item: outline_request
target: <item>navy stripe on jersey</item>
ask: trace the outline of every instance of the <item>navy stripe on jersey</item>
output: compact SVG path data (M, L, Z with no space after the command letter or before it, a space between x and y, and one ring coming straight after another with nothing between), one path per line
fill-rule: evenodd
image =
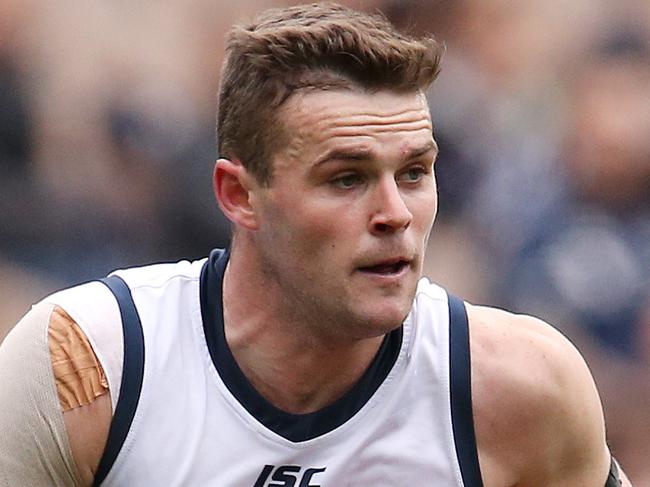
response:
M123 445L132 423L138 404L142 387L144 370L144 340L141 322L128 285L120 278L116 276L111 276L100 281L108 287L115 296L119 306L122 323L124 346L123 369L120 388L120 392L111 424L106 445L95 476L93 486L98 486L103 482L113 465Z
M300 442L315 438L335 429L346 422L364 406L383 382L396 362L402 343L402 327L387 335L372 363L357 384L345 395L329 406L313 413L303 414L291 414L278 409L261 396L250 383L237 364L225 339L223 316L222 287L223 276L229 256L229 251L213 250L201 273L201 305L204 329L207 343L213 362L225 385L242 406L263 425L277 434L293 442Z
M482 487L483 485L478 458L473 418L471 384L471 361L469 343L469 329L466 309L463 301L455 296L448 295L449 304L450 356L450 380L452 424L456 451L464 486L469 487Z

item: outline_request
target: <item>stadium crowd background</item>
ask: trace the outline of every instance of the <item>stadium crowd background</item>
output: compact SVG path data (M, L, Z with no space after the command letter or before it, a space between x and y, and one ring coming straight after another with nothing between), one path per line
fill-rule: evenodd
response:
M590 364L603 397L611 446L637 487L650 487L650 2L643 0L358 0L340 2L363 9L382 10L394 23L415 32L434 32L447 46L442 73L429 95L440 152L437 168L441 209L430 243L427 274L468 300L535 314L556 325L578 345ZM263 8L288 3L264 0L86 1L2 0L0 7L0 340L32 303L56 289L101 276L115 268L159 261L204 257L211 248L227 244L228 228L212 197L210 180L215 151L213 137L217 82L225 32L234 21Z

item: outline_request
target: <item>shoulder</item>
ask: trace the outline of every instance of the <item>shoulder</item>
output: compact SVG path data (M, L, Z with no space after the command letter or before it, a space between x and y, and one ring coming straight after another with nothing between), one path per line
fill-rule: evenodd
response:
M117 275L126 281L131 289L146 287L159 288L168 285L172 282L178 282L197 281L200 277L202 267L206 260L205 258L197 261L190 261L184 260L176 262L151 264L146 266L116 270L112 275Z
M509 486L519 482L526 485L604 485L609 465L609 456L605 440L605 426L599 397L589 369L579 352L561 333L539 319L486 307L467 305L472 359L472 382L474 414L479 455L482 467L488 476L500 479Z
M17 478L15 485L91 485L92 474L102 450L111 415L109 397L101 383L101 369L96 367L98 378L94 380L94 368L88 364L92 352L86 353L82 344L82 334L74 331L75 324L62 309L48 302L41 302L33 307L13 329L0 347L0 408L3 412L0 416L0 450L12 453L6 458L0 455L0 469L12 479Z

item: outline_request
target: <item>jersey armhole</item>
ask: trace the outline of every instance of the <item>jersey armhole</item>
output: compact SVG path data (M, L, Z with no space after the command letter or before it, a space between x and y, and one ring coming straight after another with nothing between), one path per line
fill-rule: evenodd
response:
M450 393L452 424L456 452L464 487L483 487L483 483L479 463L473 416L471 382L471 363L468 320L464 301L452 295L448 295L449 307L449 341L450 373Z
M105 479L113 466L130 430L138 405L142 388L144 372L144 339L141 321L128 285L118 276L113 276L100 280L114 295L118 304L122 323L124 347L122 377L121 378L120 391L110 427L107 442L96 472L93 484L94 487L99 486Z

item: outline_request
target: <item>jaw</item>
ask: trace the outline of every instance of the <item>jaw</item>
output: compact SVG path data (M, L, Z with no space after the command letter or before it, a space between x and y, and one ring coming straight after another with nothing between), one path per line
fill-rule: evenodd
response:
M365 322L370 330L378 334L384 334L400 326L408 314L411 308L417 285L416 275L411 271L399 281L392 276L387 278L372 276L367 276L362 273L355 277L360 282L352 294L351 299L352 308L360 320Z

